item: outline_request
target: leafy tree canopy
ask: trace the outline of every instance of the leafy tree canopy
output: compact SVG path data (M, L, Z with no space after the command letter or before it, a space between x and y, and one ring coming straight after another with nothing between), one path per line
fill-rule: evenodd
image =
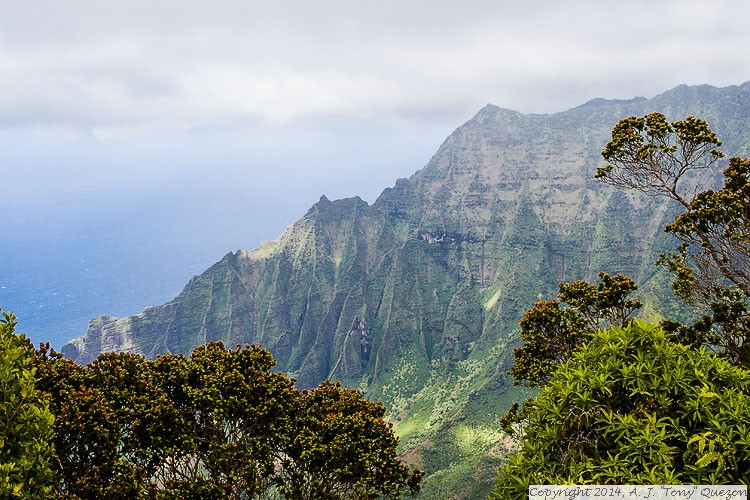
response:
M30 361L31 349L25 336L15 333L16 320L13 314L3 312L0 318L0 498L13 498L46 499L53 495L54 476L50 465L55 457L52 443L53 429L53 417L46 402L36 389L36 373Z
M736 484L750 482L750 372L732 365L702 348L698 350L672 342L660 327L636 321L625 326L599 332L555 372L538 397L530 403L520 450L500 472L495 491L495 498L526 498L529 484Z
M384 406L367 401L361 394L327 382L312 391L299 391L288 376L271 371L276 363L268 352L256 345L227 350L221 343L209 343L194 350L190 357L168 354L148 362L142 356L124 353L103 354L86 367L77 365L43 344L33 357L40 376L40 388L49 394L55 414L55 443L60 457L58 470L63 494L70 498L180 498L195 499L284 498L316 499L397 497L418 491L422 474L400 463L395 452L398 440L384 419Z

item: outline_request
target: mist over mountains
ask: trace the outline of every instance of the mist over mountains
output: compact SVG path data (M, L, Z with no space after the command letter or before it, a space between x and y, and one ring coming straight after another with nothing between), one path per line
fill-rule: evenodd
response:
M488 105L446 139L427 165L408 179L400 179L370 204L357 197L331 201L324 196L275 240L251 250L234 251L190 281L175 299L129 317L100 316L91 321L86 335L63 346L64 354L84 364L103 351L132 351L152 357L165 352L187 353L204 342L259 343L272 352L280 370L294 375L301 387L311 387L330 377L363 390L368 397L386 402L407 460L426 469L425 497L474 498L489 490L496 465L507 450L495 419L526 394L504 374L511 362L519 317L537 300L554 296L558 282L595 278L599 271L628 274L638 282L648 319L691 313L671 298L668 275L653 265L659 253L675 246L663 229L678 209L667 201L614 191L592 179L612 127L623 117L659 111L672 121L692 114L706 120L723 142L727 156L750 154L750 82L735 87L681 86L650 99L608 101L597 98L569 111L546 115L524 114ZM718 178L715 171L699 182L712 185Z
M101 139L76 135L57 139L44 132L29 134L5 130L0 139L0 163L10 186L0 199L0 210L4 215L4 233L0 241L0 303L4 310L15 310L21 330L35 342L49 342L56 348L85 331L90 318L105 312L124 316L175 297L193 275L199 274L230 250L254 247L263 240L276 237L324 193L333 198L356 192L368 201L374 201L384 187L423 164L452 127L443 123L421 130L385 122L358 126L344 120L322 124L296 123L260 132L256 130L155 132L147 136Z

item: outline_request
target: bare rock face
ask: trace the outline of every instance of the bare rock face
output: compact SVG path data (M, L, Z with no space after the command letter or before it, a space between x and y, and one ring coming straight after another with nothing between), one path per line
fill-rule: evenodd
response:
M67 357L88 362L103 352L138 352L134 342L134 334L125 326L130 318L121 319L109 316L101 316L93 319L89 324L85 337L72 340L62 347L62 353Z
M332 378L337 379L355 379L361 376L368 363L370 355L370 346L369 334L366 324L361 321L359 317L355 317L353 322L343 341L343 347L340 355L332 371Z
M505 449L495 421L514 402L527 395L506 378L519 317L539 299L554 297L558 282L594 278L599 271L627 274L638 281L652 319L674 311L667 275L653 267L658 254L675 245L662 230L677 210L666 201L613 191L592 179L612 127L622 118L660 110L672 120L692 115L704 118L724 142L727 155L750 154L750 83L737 87L680 87L649 100L599 101L553 115L526 115L489 105L448 137L428 164L409 179L400 179L371 205L358 198L331 201L324 197L277 239L254 250L231 253L188 284L176 299L127 318L100 317L93 319L85 336L64 346L64 354L84 364L103 351L131 351L154 357L163 352L187 353L207 341L220 340L227 344L258 343L272 351L280 370L293 374L301 387L311 387L330 377L387 403L405 453L428 472L424 495L439 498L478 497L491 488L495 468Z

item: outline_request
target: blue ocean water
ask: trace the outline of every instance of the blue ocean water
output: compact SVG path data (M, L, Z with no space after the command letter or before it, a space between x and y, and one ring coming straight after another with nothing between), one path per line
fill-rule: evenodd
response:
M202 272L229 252L242 248L253 248L264 239L273 239L304 212L312 201L302 196L297 204L286 200L281 205L270 200L250 197L246 200L220 198L195 200L193 193L184 192L168 197L154 197L116 204L99 203L52 207L16 207L14 217L8 217L0 241L0 307L5 311L14 311L19 323L18 331L26 333L34 342L49 342L57 349L70 339L83 335L90 320L97 315L123 316L138 313L145 307L163 303L177 295L192 276Z

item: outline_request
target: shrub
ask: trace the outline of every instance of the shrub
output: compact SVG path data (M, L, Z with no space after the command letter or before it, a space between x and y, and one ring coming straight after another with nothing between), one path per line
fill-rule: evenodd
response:
M548 385L531 404L531 410L521 440L521 449L500 472L494 494L496 498L526 498L528 484L666 484L747 483L750 478L750 403L746 395L750 386L750 371L733 366L702 348L697 350L672 342L660 327L639 322L600 332L554 374Z

